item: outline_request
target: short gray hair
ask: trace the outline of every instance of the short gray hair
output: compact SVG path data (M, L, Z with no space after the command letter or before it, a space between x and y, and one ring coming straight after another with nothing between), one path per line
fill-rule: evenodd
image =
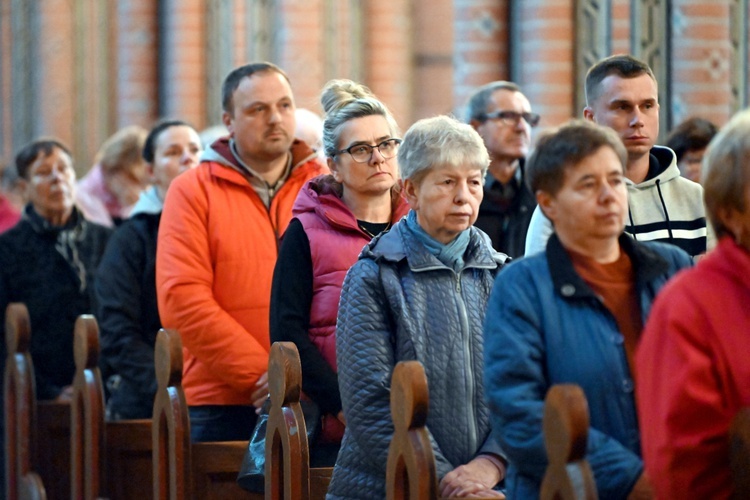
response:
M408 179L417 184L432 167L449 165L454 166L470 164L481 170L484 177L490 163L489 154L480 135L470 126L461 122L450 116L443 115L435 117L419 120L407 131L398 153L398 162L404 179Z
M339 79L328 82L321 95L321 104L326 114L323 126L323 144L325 155L332 159L338 150L338 142L343 125L353 119L376 115L384 117L389 125L391 136L398 136L400 132L397 123L386 106L373 95L369 88L353 81L344 79Z
M720 216L721 209L734 209L741 213L748 209L745 202L745 195L750 177L750 110L746 110L736 114L724 128L713 138L703 159L701 182L704 188L704 197L707 214L713 225L717 237L729 234L738 238L725 225Z
M473 92L469 98L466 107L466 123L476 120L483 123L486 119L485 114L490 103L492 95L497 91L502 90L513 92L521 92L520 87L515 83L507 81L494 81L480 87Z

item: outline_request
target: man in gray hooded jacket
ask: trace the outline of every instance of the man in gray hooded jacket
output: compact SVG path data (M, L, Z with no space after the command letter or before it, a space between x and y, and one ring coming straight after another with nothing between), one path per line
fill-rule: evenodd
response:
M629 55L616 55L602 59L589 69L586 79L586 94L587 104L583 112L584 118L609 127L616 131L629 153L626 174L629 199L629 213L625 231L639 241L660 241L674 244L694 256L705 253L707 246L707 229L701 186L680 176L675 154L671 149L654 145L659 132L659 114L658 89L654 74L647 64ZM545 250L548 237L553 231L552 223L537 208L532 218L526 238L526 255Z

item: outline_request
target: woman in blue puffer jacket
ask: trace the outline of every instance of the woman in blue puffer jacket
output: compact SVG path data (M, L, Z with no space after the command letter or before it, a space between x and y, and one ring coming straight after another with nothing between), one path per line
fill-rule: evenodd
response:
M482 383L483 359L482 326L485 308L495 275L508 257L493 250L489 237L472 226L480 203L489 157L481 138L471 127L446 116L419 121L406 133L397 158L403 175L403 191L413 210L390 230L367 245L344 281L337 324L337 354L341 397L347 426L327 498L385 499L385 482L388 447L393 431L389 406L391 375L397 361L418 360L424 365L431 394L427 425L433 446L442 496L480 495L503 498L501 493L492 489L505 477L505 455L490 434L489 414Z

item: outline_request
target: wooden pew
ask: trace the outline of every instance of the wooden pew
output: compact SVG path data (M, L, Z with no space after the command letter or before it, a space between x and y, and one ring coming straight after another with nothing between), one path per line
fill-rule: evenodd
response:
M28 311L24 304L14 303L8 305L5 316L5 329L7 354L4 377L4 418L5 428L4 433L5 473L5 488L4 497L9 500L24 498L47 499L46 492L40 476L32 470L32 431L36 422L36 400L33 364L29 351L30 343L30 328Z
M750 498L750 407L745 407L739 411L731 423L729 435L730 441L730 461L734 485L735 489L734 498Z
M69 498L70 491L70 404L51 401L36 401L36 393L34 377L34 368L29 351L31 335L28 308L23 304L9 304L6 313L6 343L8 354L5 377L13 380L7 382L5 394L6 412L11 413L11 425L18 426L29 425L27 451L21 453L28 453L30 457L31 470L38 474L47 496L51 500ZM27 479L19 483L17 479L11 479L9 486L23 484L28 493L34 497L40 492L34 490L37 482L33 479ZM8 462L21 463L27 459L19 457L19 446L7 447L6 458ZM7 471L6 478L26 471L23 467L12 471ZM7 397L16 398L14 402L8 402ZM8 444L12 444L16 436L12 436ZM6 426L6 433L10 433L11 427ZM19 406L15 405L20 401L24 402ZM24 352L16 352L19 348ZM31 393L26 392L31 387Z
M104 403L104 394L99 366L99 330L95 318L90 315L81 315L76 322L74 333L74 354L76 365L76 373L73 384L74 392L71 414L71 498L89 500L105 496L113 500L151 497L153 490L151 477L152 460L151 419L110 422L105 422Z
M183 363L181 340L176 330L160 330L157 337L155 358L158 387L152 421L153 465L153 498L174 500L191 499L262 499L263 495L250 493L239 487L236 482L240 466L248 446L248 441L201 443L191 444L188 408L181 384Z
M543 423L545 442L549 463L541 487L540 500L593 500L598 497L592 471L585 457L589 424L589 418L587 402L583 391L579 386L570 384L561 384L550 387L545 400Z
M272 500L291 499L313 500L324 499L331 479L333 468L311 468L309 461L309 449L304 415L300 405L301 387L301 366L297 347L292 342L276 342L272 345L269 362L269 388L271 404L267 426L266 437L265 489L267 498Z
M390 404L394 429L394 433L389 449L386 477L386 495L388 500L428 500L438 498L438 483L434 456L428 433L425 426L429 407L429 395L427 381L423 366L417 361L404 361L397 364L392 375Z

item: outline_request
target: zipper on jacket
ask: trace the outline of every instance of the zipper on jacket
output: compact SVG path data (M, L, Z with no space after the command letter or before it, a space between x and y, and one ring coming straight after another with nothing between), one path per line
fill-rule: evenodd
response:
M459 305L462 329L462 335L465 348L465 362L468 376L466 381L468 397L469 429L469 446L471 450L477 450L477 435L474 402L474 375L471 342L471 336L467 311L465 302L461 293L461 272L455 273L456 275L456 289L458 293L458 301Z

